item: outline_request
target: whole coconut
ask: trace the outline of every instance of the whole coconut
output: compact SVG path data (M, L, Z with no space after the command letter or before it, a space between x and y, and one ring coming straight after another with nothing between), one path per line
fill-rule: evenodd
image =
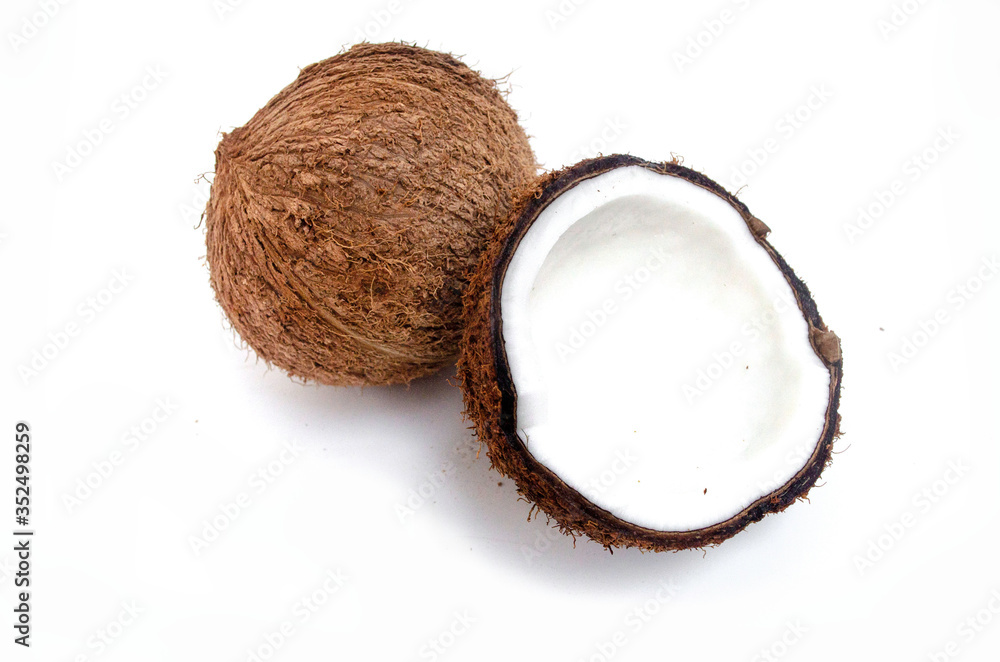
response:
M208 264L217 299L237 332L264 360L299 378L335 385L371 385L401 383L435 372L455 358L461 333L461 293L496 222L508 214L515 192L536 176L535 160L526 135L493 80L485 79L449 55L405 44L360 44L341 54L303 69L297 79L258 111L246 125L224 135L216 151L216 170L206 214Z

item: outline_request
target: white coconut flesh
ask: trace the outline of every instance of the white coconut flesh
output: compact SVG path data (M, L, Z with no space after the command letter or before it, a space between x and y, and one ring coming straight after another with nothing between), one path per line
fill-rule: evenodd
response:
M618 168L581 183L558 197L538 216L517 247L503 279L500 303L503 338L516 398L517 432L530 454L572 488L623 521L659 531L691 531L725 521L788 482L806 465L823 432L830 390L830 373L809 344L809 329L786 279L734 208L718 196L686 180L635 166Z

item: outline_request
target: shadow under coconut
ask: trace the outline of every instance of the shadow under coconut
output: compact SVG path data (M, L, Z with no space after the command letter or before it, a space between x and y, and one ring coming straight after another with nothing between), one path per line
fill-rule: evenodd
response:
M615 549L613 554L588 538L564 536L547 517L518 495L513 481L491 469L484 445L476 458L480 446L462 413L463 405L453 366L436 375L419 379L406 386L351 388L307 386L286 379L270 384L270 397L282 400L277 406L312 427L336 429L338 434L321 443L329 452L348 445L401 486L401 493L424 480L429 472L451 463L448 479L429 501L439 523L454 528L457 537L466 539L474 552L489 557L494 564L520 575L529 574L543 582L579 588L581 584L617 593L634 591L637 586L704 572L747 550L766 528L767 520L755 525L718 548L667 553L644 553L636 549ZM397 431L387 438L386 429Z

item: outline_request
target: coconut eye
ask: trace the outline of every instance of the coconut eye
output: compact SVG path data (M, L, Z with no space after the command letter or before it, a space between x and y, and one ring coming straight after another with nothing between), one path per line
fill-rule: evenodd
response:
M466 298L466 335L460 369L468 413L488 445L493 465L516 481L520 491L569 532L586 534L603 544L659 550L703 546L724 540L770 512L780 511L810 490L829 458L839 419L837 411L842 370L839 340L825 326L807 289L766 239L767 227L717 184L687 168L619 156L588 161L548 177L514 209L475 275Z

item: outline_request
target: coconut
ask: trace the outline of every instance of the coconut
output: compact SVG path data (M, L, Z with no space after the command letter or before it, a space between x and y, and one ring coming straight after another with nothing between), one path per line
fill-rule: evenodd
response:
M461 332L461 295L489 234L510 209L514 192L535 177L535 161L525 133L494 80L485 79L452 56L412 46L396 44L360 44L339 55L310 66L242 126L224 135L216 151L216 168L206 215L208 265L217 300L238 334L263 359L296 377L334 385L401 384L438 370L456 358Z
M584 162L546 176L523 192L491 242L465 294L465 328L459 374L468 416L487 449L493 468L514 480L522 497L552 518L565 534L586 536L609 548L623 546L659 551L714 545L806 496L829 461L839 426L838 407L843 365L839 338L825 326L809 291L767 239L769 228L720 185L676 162L656 163L618 154Z

